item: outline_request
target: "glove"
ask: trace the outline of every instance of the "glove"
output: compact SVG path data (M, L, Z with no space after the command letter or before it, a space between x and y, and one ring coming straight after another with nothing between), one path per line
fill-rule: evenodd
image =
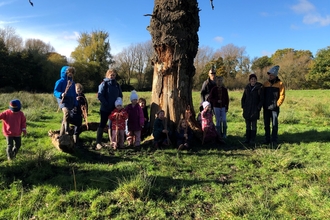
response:
M268 106L268 110L274 110L276 108L276 104L270 104L272 105Z

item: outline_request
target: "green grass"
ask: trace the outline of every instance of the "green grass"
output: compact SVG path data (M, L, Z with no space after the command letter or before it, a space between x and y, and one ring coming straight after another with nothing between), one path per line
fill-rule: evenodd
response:
M57 104L51 94L36 94L24 93L0 94L1 111L6 109L10 100L18 97L24 105L22 109L28 120L28 136L22 138L22 147L15 160L10 162L6 158L6 142L3 136L0 141L0 219L254 219L330 219L330 167L329 105L330 97L323 90L301 91L288 91L279 116L279 147L264 146L260 144L263 140L263 128L262 117L258 124L258 134L256 146L245 146L241 144L245 130L245 126L240 105L241 91L229 91L230 105L228 115L228 137L225 146L220 147L211 145L202 146L197 140L192 150L180 152L172 147L161 151L151 151L149 141L144 142L140 151L132 149L114 151L106 149L99 151L92 150L95 144L96 132L88 131L81 134L83 146L72 154L64 153L56 150L47 134L48 130L59 130L62 114L57 111ZM94 94L87 94L90 107L89 122L99 122L98 110L99 104ZM193 92L194 107L197 112L199 104L199 92ZM146 98L150 104L150 92L138 92L139 96ZM124 103L128 105L129 93L124 93Z

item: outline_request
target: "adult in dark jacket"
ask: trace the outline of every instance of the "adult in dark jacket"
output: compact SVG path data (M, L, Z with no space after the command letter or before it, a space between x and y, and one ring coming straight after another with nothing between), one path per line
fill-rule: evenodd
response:
M70 112L77 104L76 96L75 83L73 80L73 76L75 73L75 67L64 66L61 68L60 75L60 79L56 81L54 88L54 92L53 93L57 100L60 109L62 110L63 114L63 118L60 131L60 136L64 135L64 134L68 133L69 127L69 120Z
M214 69L210 69L208 75L209 76L208 79L203 82L201 92L200 91L201 97L201 103L205 101L207 101L210 91L211 93L212 88L216 86L216 82L215 79L216 73Z
M113 69L109 69L106 73L106 75L102 83L99 85L98 90L98 98L101 103L100 110L100 122L99 126L97 130L96 147L99 151L102 147L101 141L102 142L103 131L108 121L108 117L110 114L115 108L115 102L117 99L117 97L123 98L123 96L121 88L117 81L115 80L117 74L115 70ZM111 127L110 125L109 128Z
M265 130L265 142L262 144L268 144L273 143L271 144L277 145L278 137L278 118L280 111L279 107L283 104L285 97L285 88L283 83L278 77L279 66L277 65L270 69L267 73L270 79L263 84L263 93L264 97L263 108L264 126ZM270 123L272 123L272 133L270 136Z
M262 107L263 101L262 84L258 82L257 81L257 76L254 74L250 74L249 77L249 84L245 87L242 98L241 99L241 106L243 110L243 116L245 120L246 128L246 140L242 143L250 144L250 143L254 145L257 132L257 121L260 117L260 111Z

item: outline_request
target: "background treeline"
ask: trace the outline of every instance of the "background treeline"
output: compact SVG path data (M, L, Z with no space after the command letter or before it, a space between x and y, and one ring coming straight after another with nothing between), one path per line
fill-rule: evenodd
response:
M152 86L153 67L152 63L153 55L153 47L151 41L133 44L125 48L116 55L112 55L109 39L109 32L103 31L81 32L77 40L78 45L68 58L56 52L53 46L38 39L28 39L23 41L22 37L18 36L13 28L7 27L0 30L0 92L24 91L35 92L52 92L54 84L60 75L60 68L64 65L73 65L77 70L74 80L83 84L86 92L95 92L109 66L118 69L118 80L125 92L134 89L141 91L150 91ZM319 49L315 56L308 50L296 50L292 48L279 49L270 57L266 56L250 58L243 47L238 47L231 43L215 50L209 47L200 47L194 61L195 69L193 90L199 90L203 81L207 78L207 72L214 65L218 75L224 76L226 86L230 89L241 89L247 84L247 76L253 71L261 82L266 80L266 71L273 65L280 65L279 75L288 89L330 89L330 46Z

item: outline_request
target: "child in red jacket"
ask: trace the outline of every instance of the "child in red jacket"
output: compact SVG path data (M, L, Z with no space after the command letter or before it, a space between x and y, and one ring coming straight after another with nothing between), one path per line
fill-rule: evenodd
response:
M6 138L7 142L7 160L11 160L15 158L21 146L21 136L22 132L25 136L26 134L26 118L21 110L21 105L20 100L16 99L9 102L9 109L4 111L5 112L0 113L0 118L3 122L3 130L2 128L3 133Z
M111 144L114 150L116 150L118 146L119 148L123 148L124 144L125 136L125 127L126 123L125 122L128 118L128 114L122 105L122 100L119 96L115 102L115 107L116 107L111 113L109 116L109 120L111 120L112 138L112 142Z

